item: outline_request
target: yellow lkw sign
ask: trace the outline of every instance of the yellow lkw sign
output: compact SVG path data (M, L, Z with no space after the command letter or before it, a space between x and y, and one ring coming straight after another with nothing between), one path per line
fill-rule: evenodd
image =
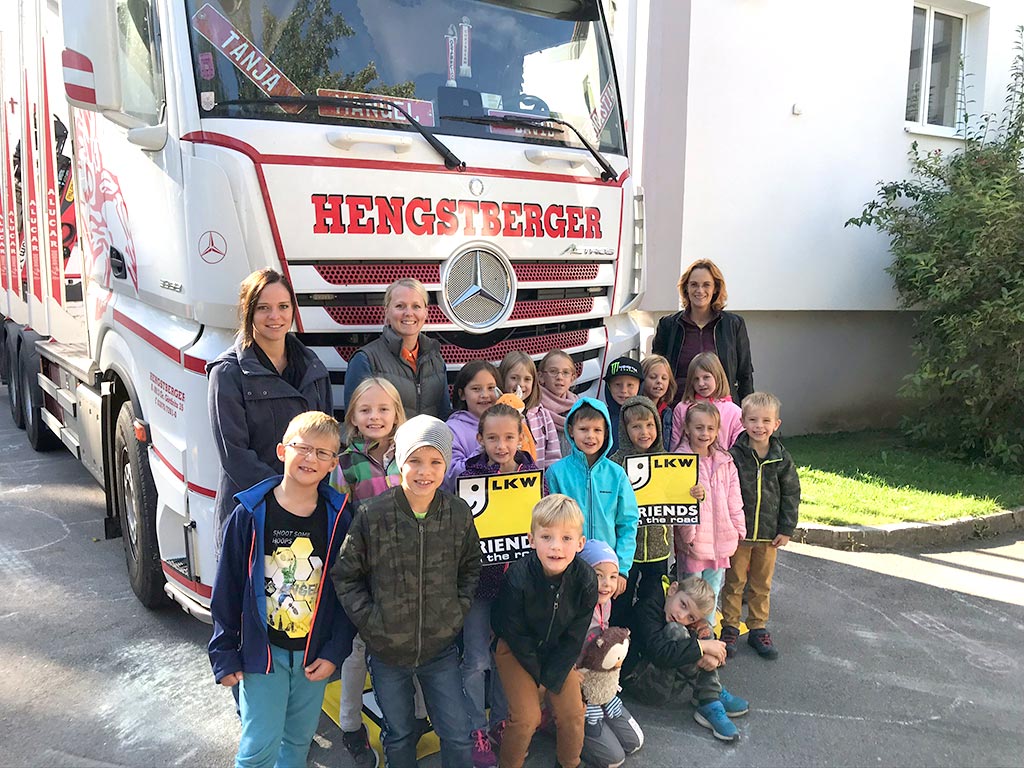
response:
M528 553L530 549L528 536L533 508L543 495L543 472L538 470L508 474L460 478L457 485L457 494L466 501L473 513L481 545L484 565L508 563Z
M699 521L699 504L690 494L690 490L698 481L698 457L693 454L651 454L626 457L624 468L636 495L640 518L638 524L696 525Z

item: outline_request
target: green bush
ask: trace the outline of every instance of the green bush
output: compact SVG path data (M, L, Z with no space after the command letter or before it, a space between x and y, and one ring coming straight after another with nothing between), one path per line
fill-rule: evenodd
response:
M960 147L948 156L939 150L921 154L915 141L911 151L910 179L879 184L879 193L849 225L875 227L889 236L894 262L888 267L903 306L916 312L914 353L917 365L899 392L914 406L903 425L908 438L956 457L1024 470L1024 161L1024 31L1021 27L1003 117L985 115L973 120L964 112Z

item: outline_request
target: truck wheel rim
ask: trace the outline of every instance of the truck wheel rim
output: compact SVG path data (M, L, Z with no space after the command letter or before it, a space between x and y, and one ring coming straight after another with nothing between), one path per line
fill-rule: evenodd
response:
M123 503L125 511L125 520L127 527L126 535L133 560L138 561L138 530L139 524L134 492L134 483L126 447L121 453Z

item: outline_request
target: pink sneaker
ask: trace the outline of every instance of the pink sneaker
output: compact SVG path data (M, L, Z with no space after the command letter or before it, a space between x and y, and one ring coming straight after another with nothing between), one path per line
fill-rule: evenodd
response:
M490 727L489 736L494 749L500 748L503 734L507 724L507 720L502 720Z
M496 768L497 764L497 759L495 754L492 749L491 742L488 736L486 729L481 729L471 732L471 738L473 743L472 750L472 762L473 768Z

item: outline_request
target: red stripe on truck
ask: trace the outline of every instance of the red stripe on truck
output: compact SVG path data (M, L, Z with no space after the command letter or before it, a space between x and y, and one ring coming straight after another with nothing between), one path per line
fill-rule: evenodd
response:
M66 96L70 99L89 104L96 104L96 93L95 89L71 84L72 83L65 83Z
M183 365L186 370L206 376L206 369L207 361L185 354L183 357Z
M64 67L91 73L94 71L93 65L90 59L84 55L76 51L65 48L62 52L62 63Z
M212 598L212 587L201 583L189 580L165 561L161 561L162 568L165 574L188 589L204 598Z
M182 363L182 354L179 349L168 342L160 338L143 326L115 308L113 317L116 322L142 339L147 343L178 364Z

